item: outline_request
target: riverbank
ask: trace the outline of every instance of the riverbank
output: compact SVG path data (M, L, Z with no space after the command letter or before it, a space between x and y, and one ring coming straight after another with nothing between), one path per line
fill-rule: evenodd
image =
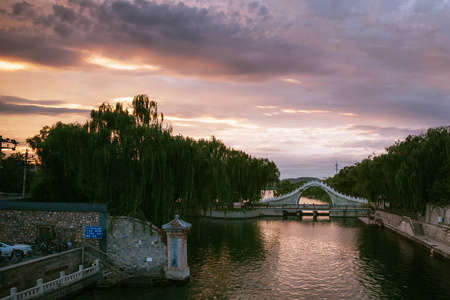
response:
M376 210L375 215L380 218L383 222L384 227L409 240L428 251L431 255L435 255L443 258L446 260L450 261L450 226L437 225L426 222L414 221L407 217L394 214L381 210Z

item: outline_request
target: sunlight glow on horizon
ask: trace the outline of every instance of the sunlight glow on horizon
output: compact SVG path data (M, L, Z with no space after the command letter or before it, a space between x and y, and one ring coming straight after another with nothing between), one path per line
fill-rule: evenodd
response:
M314 110L301 110L285 109L280 110L285 113L291 114L296 113L312 114L313 113L331 113L332 111Z
M301 85L306 87L313 86L312 84L308 84L292 78L286 78L282 80L285 82L286 82L294 84Z
M242 121L244 120L232 119L217 119L213 117L186 118L172 117L165 115L164 118L166 120L178 122L196 122L208 124L224 124L229 125L235 127L243 127L249 129L255 129L259 128L258 126L244 123Z
M11 62L5 61L0 61L0 70L7 71L13 71L29 69L30 67L30 65L26 63Z

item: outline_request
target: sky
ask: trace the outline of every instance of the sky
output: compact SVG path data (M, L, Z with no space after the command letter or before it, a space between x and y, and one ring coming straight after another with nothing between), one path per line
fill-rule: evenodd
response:
M105 102L129 101L138 94L145 94L158 102L158 111L164 114L166 123L173 127L173 133L198 139L214 136L228 146L256 157L267 158L275 162L281 173L281 179L305 176L324 178L334 176L336 161L340 170L361 161L374 153L378 156L398 140L425 132L428 128L450 125L450 1L442 0L342 0L227 0L216 1L194 0L167 1L125 0L31 0L27 1L1 0L0 5L0 136L19 141L19 150L24 151L27 138L36 135L42 127L61 121L65 123L84 123L89 119L90 111Z

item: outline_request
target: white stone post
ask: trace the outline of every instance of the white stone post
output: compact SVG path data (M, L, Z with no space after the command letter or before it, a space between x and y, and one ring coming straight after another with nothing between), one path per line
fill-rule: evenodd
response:
M60 271L60 281L61 285L64 285L65 283L65 271Z
M42 278L37 280L38 294L43 294L44 290L43 289L43 280Z
M186 280L190 275L190 270L188 266L187 259L187 235L190 229L191 224L180 220L178 215L176 215L174 220L162 226L163 230L165 230L167 234L167 265L166 278L173 280Z
M16 287L12 287L10 290L10 292L11 300L17 300L17 289Z

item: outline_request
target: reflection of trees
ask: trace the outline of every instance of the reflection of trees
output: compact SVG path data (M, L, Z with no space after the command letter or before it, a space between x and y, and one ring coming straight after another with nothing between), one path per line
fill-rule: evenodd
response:
M244 286L250 284L258 284L259 278L262 268L265 268L267 264L266 259L267 254L266 249L266 241L262 239L263 234L259 225L261 221L249 220L234 220L228 221L203 219L197 224L193 224L191 233L188 242L188 252L192 278L201 282L209 282L204 284L210 286L215 286L214 290L207 290L197 291L202 298L221 297L228 298L235 288ZM270 274L270 270L264 270L261 272Z

